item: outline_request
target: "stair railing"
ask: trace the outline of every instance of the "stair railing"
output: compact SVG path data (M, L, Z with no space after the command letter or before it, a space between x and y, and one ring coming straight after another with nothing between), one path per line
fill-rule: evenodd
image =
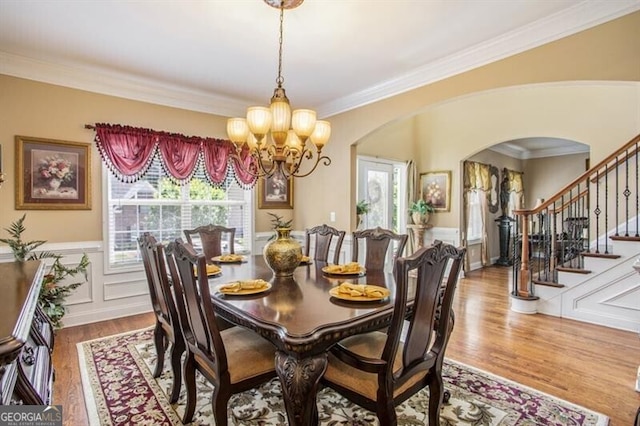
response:
M534 284L558 286L557 273L561 271L584 272L584 255L611 257L609 238L638 238L640 201L639 181L638 177L640 138L639 134L535 208L514 210L515 220L512 239L513 275L511 296L523 299L535 299Z

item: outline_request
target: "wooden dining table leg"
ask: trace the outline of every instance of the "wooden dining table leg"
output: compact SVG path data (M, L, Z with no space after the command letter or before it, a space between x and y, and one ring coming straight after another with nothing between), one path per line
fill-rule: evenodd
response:
M294 426L314 426L318 424L318 416L316 398L319 381L327 368L328 358L327 352L309 357L299 358L278 350L275 357L276 371L281 383L289 425Z

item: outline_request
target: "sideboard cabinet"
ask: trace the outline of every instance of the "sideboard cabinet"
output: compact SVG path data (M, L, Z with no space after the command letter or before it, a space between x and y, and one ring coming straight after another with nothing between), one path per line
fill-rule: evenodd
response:
M44 273L44 263L35 261L0 263L0 337L0 404L50 405L52 397L52 385L54 377L51 355L54 343L53 326L39 306L38 297Z

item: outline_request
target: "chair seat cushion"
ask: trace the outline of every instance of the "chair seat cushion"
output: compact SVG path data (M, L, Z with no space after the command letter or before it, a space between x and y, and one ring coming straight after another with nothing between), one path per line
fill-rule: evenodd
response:
M275 371L275 346L265 339L254 332L242 327L233 327L220 332L224 342L229 370L231 383L235 383L251 377L255 377L266 373Z
M378 380L376 374L362 371L351 366L338 359L335 355L330 353L328 366L324 376L324 380L363 396L373 401L377 400ZM379 331L352 336L343 340L339 343L350 351L362 357L380 359L387 337L385 333ZM401 386L394 390L394 397L425 377L428 371L424 371L416 374ZM401 341L394 363L393 371L396 372L402 369L402 343Z

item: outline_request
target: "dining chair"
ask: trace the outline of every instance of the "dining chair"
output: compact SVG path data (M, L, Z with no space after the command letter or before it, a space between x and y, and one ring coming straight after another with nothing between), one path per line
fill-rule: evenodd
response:
M186 408L182 419L184 424L191 422L196 408L196 370L213 385L212 410L216 425L223 426L227 425L227 406L231 395L248 390L266 382L275 377L275 348L271 343L254 332L242 327L236 327L220 330L216 321L206 270L205 254L196 252L192 245L178 239L168 244L166 254L176 299L182 301L178 306L186 344L187 353L183 368L183 373L186 391Z
M438 425L440 409L444 395L442 369L446 348L453 325L452 302L465 249L457 249L451 245L436 241L433 246L421 248L410 256L397 259L395 268L396 288L392 318L388 329L352 336L343 340L331 349L327 370L322 379L323 384L332 388L353 402L376 413L381 425L397 425L395 407L425 387L429 387L428 425ZM408 323L407 334L401 338L405 319ZM416 278L410 277L410 270L418 272ZM413 304L408 303L410 295L414 295Z
M313 259L319 261L328 262L329 253L332 240L336 237L336 243L334 248L335 252L333 262L335 264L339 264L340 252L345 235L345 231L340 231L333 227L324 224L322 225L313 227L305 230L305 255L310 257L310 253L311 241L314 240L314 252Z
M384 269L386 263L389 256L388 252L390 245L393 252L393 263L395 266L395 259L401 257L408 239L408 234L398 234L390 230L377 227L374 228L356 231L352 232L352 262L359 262L359 246L363 245L364 253L364 266L367 270L374 269Z
M155 369L152 376L156 378L161 375L164 365L165 352L168 345L172 345L170 356L173 375L173 380L170 397L170 404L178 401L182 379L181 361L182 355L185 351L185 344L176 305L168 278L165 260L164 246L160 243L149 233L145 231L138 240L148 284L152 305L156 320L154 331L154 343L157 354L157 360Z
M197 246L196 242L199 241L203 252L208 263L211 263L211 259L224 253L235 254L235 249L234 244L236 228L210 224L183 231L185 235L187 242L193 246ZM222 246L226 243L226 247ZM192 237L197 237L197 240Z

